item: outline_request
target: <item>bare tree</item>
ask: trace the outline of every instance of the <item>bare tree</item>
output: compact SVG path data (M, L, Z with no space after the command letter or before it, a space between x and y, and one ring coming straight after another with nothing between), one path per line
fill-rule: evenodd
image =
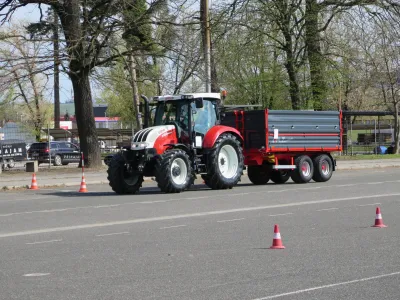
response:
M47 77L42 75L42 71L51 68L51 58L43 54L46 45L42 42L38 41L27 42L28 38L21 29L18 30L14 29L7 33L0 42L0 63L4 73L3 75L5 79L9 101L19 105L22 109L26 111L28 123L32 125L36 140L39 141L41 135L41 131L45 118L47 112L48 104L44 99L47 86Z
M65 39L68 64L66 71L72 83L74 94L75 109L81 148L85 155L85 165L89 167L95 167L101 164L97 133L94 118L92 95L90 81L90 76L93 69L98 66L105 66L117 58L131 54L133 50L139 50L143 46L139 45L136 49L125 50L121 53L118 49L119 45L110 44L110 39L124 31L124 21L120 16L124 9L124 4L129 2L134 5L133 1L124 0L104 1L94 1L72 0L66 1L44 0L5 0L0 6L0 20L3 24L9 20L13 14L19 7L32 4L43 5L49 5L57 14L60 20L63 34ZM151 14L163 0L155 0L147 8L145 14ZM145 21L138 19L134 26L140 26Z

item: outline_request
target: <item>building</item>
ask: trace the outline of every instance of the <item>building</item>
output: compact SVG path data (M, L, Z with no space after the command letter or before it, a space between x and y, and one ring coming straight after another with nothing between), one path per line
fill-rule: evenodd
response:
M93 109L95 120L96 128L101 128L116 129L121 128L120 119L119 117L107 117L107 105L95 105ZM60 127L64 129L77 129L75 111L75 107L73 102L69 102L65 103L60 103Z

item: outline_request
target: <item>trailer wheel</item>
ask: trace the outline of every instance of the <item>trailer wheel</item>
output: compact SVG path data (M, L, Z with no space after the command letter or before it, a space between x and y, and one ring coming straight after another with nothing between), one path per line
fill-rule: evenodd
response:
M187 154L182 150L178 149L174 149L165 152L157 162L156 166L155 177L159 187L163 192L168 193L179 193L184 190L188 189L193 182L193 173L190 160Z
M270 179L270 170L265 166L260 165L256 165L252 166L248 166L247 173L249 179L253 184L258 185L262 185L267 184Z
M237 138L233 135L228 133L223 133L217 140L214 145L214 146L207 159L208 163L208 171L206 176L202 176L207 186L213 189L230 189L240 181L244 166L244 159L241 145Z
M107 171L108 175L109 184L113 190L118 194L133 194L137 192L141 188L143 180L143 175L139 174L135 172L134 166L126 164L122 154L118 153L113 156L109 163L109 166Z
M332 161L328 155L324 154L318 156L313 159L314 169L314 174L312 179L317 182L325 182L329 180L332 176L333 172L333 165Z
M289 171L273 170L271 173L271 181L272 181L277 184L281 184L286 183L289 179L291 175L291 172Z
M314 173L314 168L313 163L310 157L306 155L302 155L298 157L295 160L296 169L292 171L291 177L294 182L297 183L305 183L309 182L312 178Z

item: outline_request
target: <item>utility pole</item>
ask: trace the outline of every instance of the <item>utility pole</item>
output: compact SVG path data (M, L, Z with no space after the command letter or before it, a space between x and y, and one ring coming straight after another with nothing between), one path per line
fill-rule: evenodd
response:
M54 128L60 128L60 103L59 80L59 46L58 23L58 17L57 12L53 9L54 15L54 25L53 34L54 56Z
M211 92L211 61L210 56L211 58L210 47L210 34L209 11L209 0L201 0L200 15L201 25L203 37L204 60L205 74L206 92Z

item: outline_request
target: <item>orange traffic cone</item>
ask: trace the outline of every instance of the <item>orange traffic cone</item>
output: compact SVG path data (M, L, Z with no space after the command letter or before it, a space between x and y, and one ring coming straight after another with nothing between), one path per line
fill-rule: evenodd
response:
M381 212L379 207L377 207L376 210L375 225L371 226L372 227L377 227L382 228L387 227L383 222Z
M277 225L275 225L274 230L274 234L273 243L270 249L285 249L285 248L282 243L281 236L279 230L279 226Z
M82 175L82 179L79 192L85 193L88 192L86 186L84 174Z
M36 176L34 172L32 176L32 181L30 189L33 190L39 190L36 179Z

